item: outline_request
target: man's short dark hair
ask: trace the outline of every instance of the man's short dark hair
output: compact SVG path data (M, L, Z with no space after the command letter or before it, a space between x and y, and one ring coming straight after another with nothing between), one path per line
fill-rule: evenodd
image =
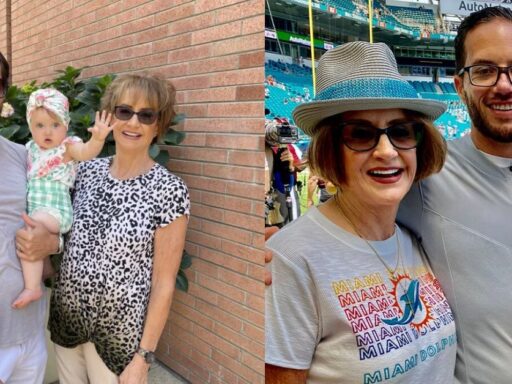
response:
M512 22L512 9L507 8L500 6L494 7L487 7L481 10L472 13L463 20L460 25L454 42L455 50L455 58L456 72L458 73L464 66L466 58L466 54L464 45L468 33L479 25L487 23L495 19L500 18Z
M0 82L1 86L1 90L5 93L7 90L9 82L9 76L10 72L9 68L9 64L8 62L1 52L0 53L0 75L1 79Z

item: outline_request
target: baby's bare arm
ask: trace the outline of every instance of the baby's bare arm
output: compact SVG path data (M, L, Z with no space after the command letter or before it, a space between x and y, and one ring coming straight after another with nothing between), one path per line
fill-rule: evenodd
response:
M115 123L111 125L112 118L112 114L105 111L100 112L96 112L95 125L87 130L92 134L91 139L84 143L71 143L67 144L67 148L65 156L65 160L69 161L70 160L84 161L92 159L100 154L105 142L105 139L112 130Z

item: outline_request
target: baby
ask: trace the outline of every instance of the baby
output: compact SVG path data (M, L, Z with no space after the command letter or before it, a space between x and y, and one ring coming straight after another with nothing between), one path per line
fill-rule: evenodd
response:
M106 138L112 129L110 123L112 118L111 114L96 112L95 125L87 130L93 135L88 142L84 143L77 137L67 137L67 131L70 120L68 99L61 93L54 89L41 89L31 93L27 106L27 121L33 139L26 144L28 152L27 187L28 213L35 220L43 224L50 232L58 234L66 233L71 228L72 220L72 208L69 190L74 184L76 161L90 160L99 154L104 144ZM23 308L31 302L38 300L42 297L41 281L43 269L43 261L31 262L20 260L24 278L25 288L11 305L15 308Z

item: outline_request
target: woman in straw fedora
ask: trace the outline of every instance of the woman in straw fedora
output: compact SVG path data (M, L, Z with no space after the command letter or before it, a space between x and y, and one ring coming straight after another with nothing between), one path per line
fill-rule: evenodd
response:
M394 223L399 204L414 182L440 171L446 154L445 143L432 122L446 110L443 102L420 99L409 83L399 75L392 51L383 43L351 42L326 52L318 64L318 93L313 101L298 106L293 114L296 123L312 138L309 154L310 165L314 173L338 187L334 197L284 228L267 242L273 254L271 269L273 283L266 291L266 383L449 383L453 381L456 346L455 326L450 308L442 291L428 264L422 247L408 231Z

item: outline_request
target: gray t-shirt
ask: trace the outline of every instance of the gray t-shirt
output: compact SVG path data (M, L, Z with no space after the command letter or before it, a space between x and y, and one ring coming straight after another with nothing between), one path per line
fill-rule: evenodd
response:
M449 142L447 161L442 171L423 181L411 191L400 207L399 220L421 235L429 256L431 265L453 310L457 326L458 345L456 371L456 383L475 384L512 384L512 181L512 172L507 166L499 166L475 148L469 135L461 139Z
M12 309L11 304L24 287L23 278L19 260L16 255L15 248L15 232L24 225L20 215L25 211L26 203L26 152L24 147L13 143L0 136L0 347L4 347L22 343L38 333L44 325L46 302L44 298L32 303L23 309Z
M438 283L420 251L407 232L397 229L391 238L372 243L387 264L395 271L393 278L365 241L343 230L326 218L316 207L312 207L305 215L285 227L266 243L275 255L270 266L274 283L266 289L266 335L265 362L273 365L296 369L309 369L308 383L321 384L418 383L447 384L452 382L455 362L456 344L455 327L450 308Z

